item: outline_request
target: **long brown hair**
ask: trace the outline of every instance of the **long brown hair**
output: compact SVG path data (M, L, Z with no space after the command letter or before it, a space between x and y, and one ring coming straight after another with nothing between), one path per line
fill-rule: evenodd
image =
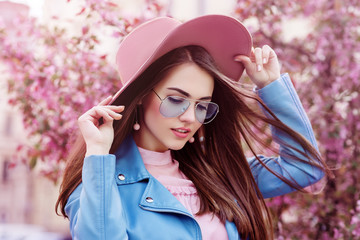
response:
M255 239L273 239L273 228L270 214L265 202L252 174L245 152L245 146L254 156L256 161L287 184L296 189L303 191L297 183L284 178L267 167L257 155L254 145L269 148L267 142L256 133L261 132L269 136L261 127L263 123L275 127L300 144L301 149L290 148L303 157L288 156L299 162L310 160L310 164L321 169L330 174L329 170L314 147L302 136L281 122L266 106L258 96L248 89L243 88L233 81L222 74L206 50L198 46L186 46L174 50L161 57L142 73L138 79L125 90L113 104L118 105L125 105L122 119L114 122L114 140L110 153L114 153L126 137L131 133L134 122L136 105L159 82L169 69L186 62L193 62L208 72L216 80L212 100L220 106L220 111L216 118L210 123L202 126L203 143L199 141L200 133L194 136L199 139L191 144L187 143L182 150L172 151L173 158L179 161L180 168L187 177L192 180L197 189L201 204L198 214L211 213L216 214L224 222L228 220L234 222L242 238ZM81 182L82 167L86 149L83 138L79 136L67 162L59 197L56 204L56 212L60 208L62 215L66 217L65 206L70 195ZM249 102L256 102L260 107L255 107Z

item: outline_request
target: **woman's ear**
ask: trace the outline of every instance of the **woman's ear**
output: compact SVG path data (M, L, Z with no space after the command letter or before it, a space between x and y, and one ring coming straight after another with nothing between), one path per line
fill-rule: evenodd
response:
M148 93L141 97L141 98L137 103L138 106L142 105L144 100L145 102L146 100L149 96L151 92L148 92Z

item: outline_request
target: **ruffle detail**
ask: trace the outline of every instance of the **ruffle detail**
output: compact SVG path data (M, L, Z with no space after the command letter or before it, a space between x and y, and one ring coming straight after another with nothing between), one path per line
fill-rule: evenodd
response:
M191 195L197 195L197 191L194 185L191 180L186 179L182 179L171 177L161 176L159 177L158 178L158 182L159 181L174 195L180 195L184 196Z
M194 215L198 212L200 205L199 199L196 188L191 180L185 178L181 178L169 176L160 176L156 179L161 183L162 183L173 196L178 199L178 201L182 203L182 204L190 213ZM183 174L182 177L186 177Z
M197 191L195 187L190 187L174 186L166 186L167 189L174 195L181 195L185 196L190 195L196 195L197 197Z

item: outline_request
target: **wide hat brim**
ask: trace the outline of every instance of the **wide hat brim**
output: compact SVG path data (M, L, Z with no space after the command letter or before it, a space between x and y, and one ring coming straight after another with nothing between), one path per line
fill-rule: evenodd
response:
M250 56L252 45L252 39L250 34L243 24L236 19L232 17L221 15L206 15L188 21L183 23L172 18L166 17L157 18L140 25L125 37L119 48L116 59L117 69L123 85L119 91L113 97L113 103L139 76L139 75L155 61L166 53L179 47L194 45L200 46L206 49L213 58L222 73L235 81L239 80L244 70L244 66L240 63L233 60L236 55L245 55Z

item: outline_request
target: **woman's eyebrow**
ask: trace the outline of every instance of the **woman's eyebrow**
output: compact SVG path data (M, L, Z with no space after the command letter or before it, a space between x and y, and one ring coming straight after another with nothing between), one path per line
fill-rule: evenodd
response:
M185 91L181 89L172 87L171 87L167 88L167 89L176 91L185 96L189 98L190 96L191 98L191 95ZM203 97L197 100L211 100L211 96L205 96L207 97Z

